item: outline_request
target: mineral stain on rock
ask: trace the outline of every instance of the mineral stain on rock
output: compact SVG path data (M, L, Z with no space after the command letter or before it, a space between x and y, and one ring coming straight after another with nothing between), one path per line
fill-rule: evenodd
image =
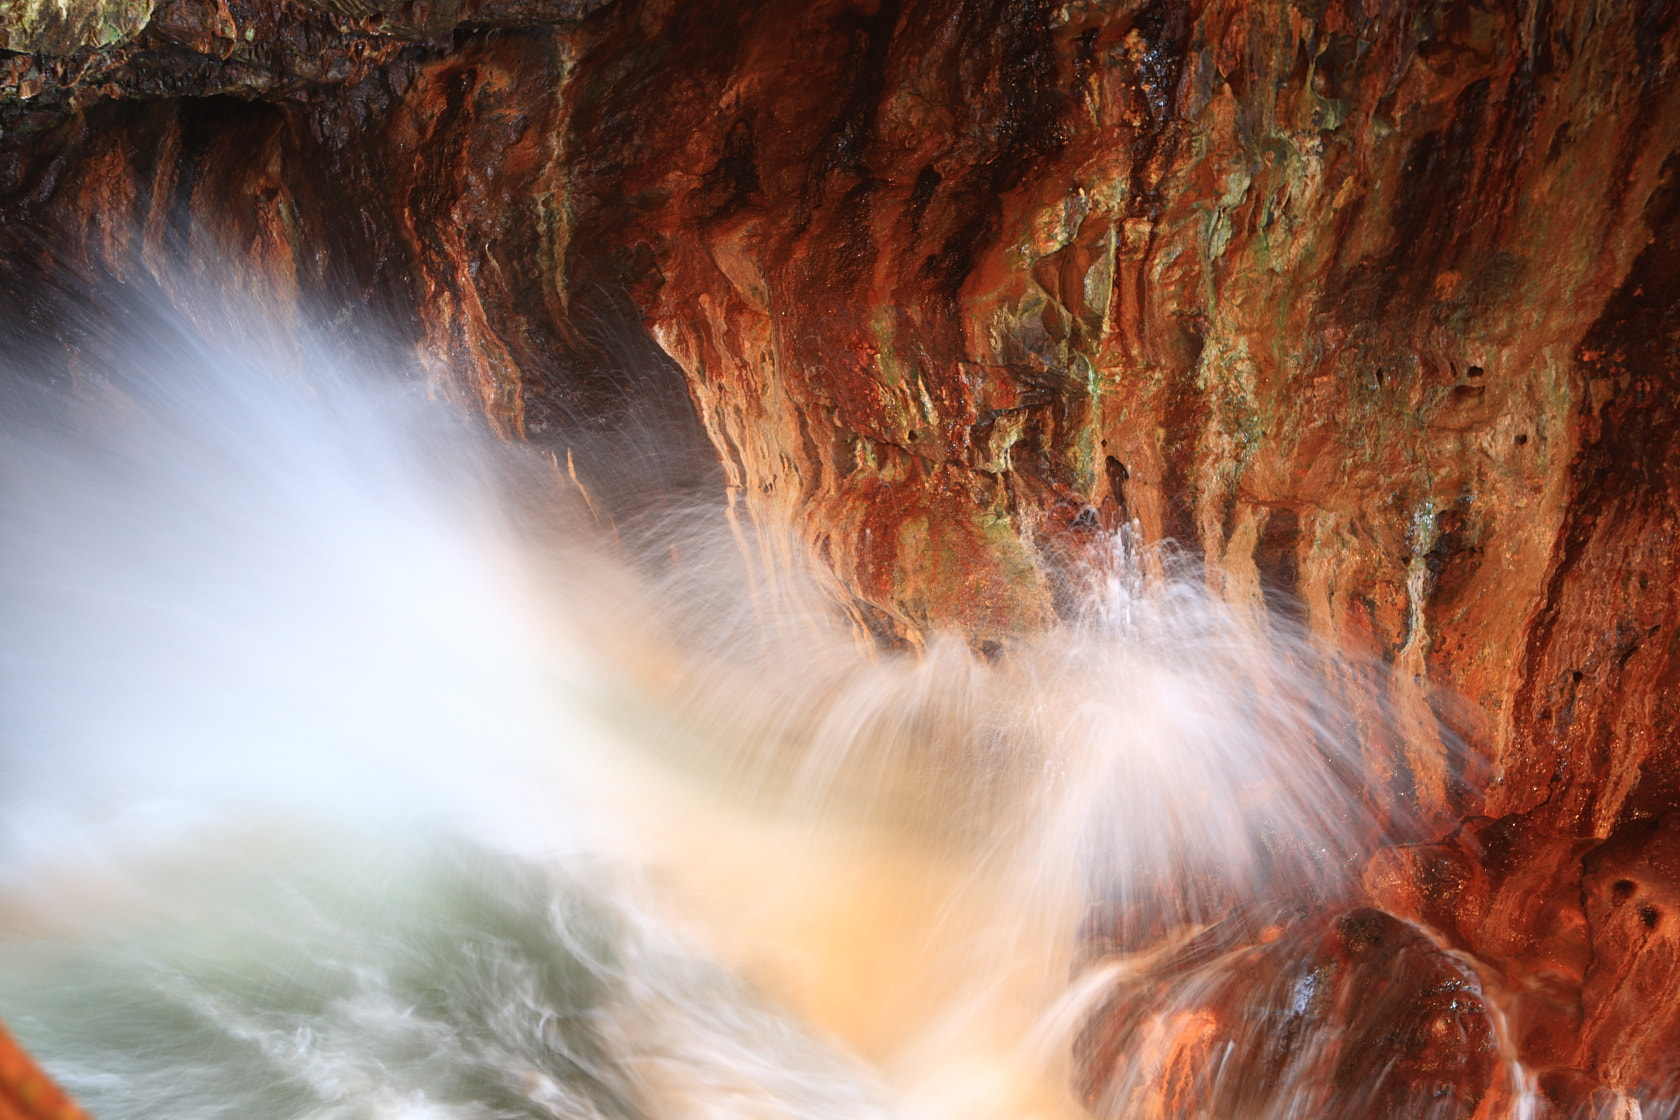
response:
M430 0L390 8L284 0L74 1L6 7L0 23L0 283L21 315L52 324L52 268L144 278L166 263L227 252L302 306L376 310L405 326L436 381L510 439L549 440L563 421L614 424L633 408L657 409L672 438L714 448L738 509L794 519L821 546L877 642L914 645L933 628L958 628L987 650L1052 617L1098 526L1183 543L1227 600L1382 664L1390 700L1408 720L1402 775L1440 844L1386 855L1366 873L1371 909L1291 929L1306 957L1258 947L1244 1005L1372 1038L1327 1084L1382 1084L1378 1098L1337 1097L1334 1115L1424 1114L1472 1114L1519 1057L1559 1115L1607 1115L1637 1094L1652 1108L1680 1092L1680 977L1672 968L1680 867L1665 853L1680 805L1680 608L1673 545L1680 499L1675 383L1680 374L1680 37L1674 4L1444 0L1073 0L696 1ZM1092 1102L1113 1101L1102 1058L1136 1023L1115 1006L1094 1023L1083 1076ZM1229 1020L1229 1000L1208 1029L1269 1063L1305 1060ZM1508 994L1503 1057L1462 961ZM1153 1109L1173 1116L1222 1088L1188 1084ZM1487 780L1466 778L1457 739Z

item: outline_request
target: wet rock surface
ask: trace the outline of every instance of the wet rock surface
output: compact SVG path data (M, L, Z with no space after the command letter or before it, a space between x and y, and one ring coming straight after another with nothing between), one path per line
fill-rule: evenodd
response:
M1473 965L1435 943L1418 928L1375 909L1357 908L1326 919L1282 921L1261 925L1238 918L1218 925L1130 974L1118 986L1118 994L1097 1012L1077 1045L1086 1103L1095 1116L1365 1116L1468 1117L1492 1093L1509 1093L1495 1026Z
M1403 759L1380 763L1439 842L1383 852L1364 872L1368 909L1299 920L1271 942L1249 933L1256 969L1188 1007L1179 1046L1249 1045L1259 1066L1310 1060L1275 1040L1323 1023L1387 1056L1379 1097L1320 1101L1327 1115L1470 1115L1516 1095L1505 1058L1530 1066L1543 1105L1564 1116L1666 1115L1680 1093L1680 871L1672 848L1680 802L1680 624L1674 544L1680 505L1675 381L1680 369L1680 36L1674 4L1227 0L670 3L665 0L432 0L390 8L281 0L177 0L151 8L74 4L45 22L24 5L0 18L0 278L14 315L53 330L58 270L139 280L228 255L312 316L349 325L377 313L424 356L431 378L509 437L549 441L560 423L635 426L718 455L738 512L796 519L848 587L857 621L888 645L954 626L990 651L1058 614L1064 584L1103 533L1133 520L1146 540L1176 539L1198 552L1225 599L1262 619L1284 613L1325 642L1379 666L1405 735ZM1281 1106L1272 1082L1213 1084L1187 1050L1149 1097L1157 1114L1191 1114L1210 1093L1243 1115ZM1118 994L1088 1032L1083 1073L1094 1108L1132 1116L1103 1074L1153 1013ZM62 328L64 377L91 341ZM1306 975L1328 1001L1290 1012Z

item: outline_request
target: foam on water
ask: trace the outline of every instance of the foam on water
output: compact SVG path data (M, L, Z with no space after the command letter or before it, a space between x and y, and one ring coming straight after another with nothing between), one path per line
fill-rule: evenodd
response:
M1067 1054L1110 974L1072 981L1098 921L1111 954L1175 945L1234 912L1311 907L1342 897L1360 854L1405 825L1359 778L1381 711L1353 669L1326 661L1304 638L1221 607L1184 561L1119 540L1073 579L1082 610L991 660L940 636L912 656L864 649L786 529L733 522L708 504L608 533L562 463L501 449L401 377L352 362L247 316L200 316L208 332L154 308L122 339L121 359L55 388L14 373L0 436L0 699L6 937L0 957L0 1016L99 1117L1051 1116L1076 1114Z

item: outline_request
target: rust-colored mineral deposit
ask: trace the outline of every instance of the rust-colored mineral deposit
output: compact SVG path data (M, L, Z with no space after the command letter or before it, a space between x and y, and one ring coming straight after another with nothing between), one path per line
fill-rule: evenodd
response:
M1240 930L1218 934L1264 967L1228 977L1225 1003L1186 1004L1163 1082L1135 1101L1104 1081L1116 1047L1136 1045L1150 1011L1118 993L1080 1043L1087 1099L1108 1116L1194 1116L1216 1089L1196 1080L1212 1048L1268 1045L1249 1017L1283 1024L1295 969L1316 974L1323 998L1296 1019L1374 1041L1323 1079L1344 1088L1389 1061L1380 1097L1338 1096L1328 1115L1384 1116L1484 1114L1513 1091L1506 1057L1521 1058L1557 1116L1627 1116L1632 1103L1680 1100L1680 12L1671 0L611 0L424 0L394 7L295 0L163 0L154 11L104 0L0 8L0 223L0 286L51 331L53 268L141 279L219 252L313 308L374 309L404 325L439 385L507 436L542 442L577 420L612 416L637 390L598 375L605 321L646 328L632 343L693 401L670 436L714 446L738 514L794 520L847 587L855 617L888 644L951 627L989 648L1055 617L1064 573L1121 523L1194 549L1223 598L1260 619L1285 611L1329 647L1379 663L1406 736L1399 783L1436 841L1380 854L1365 871L1365 907L1300 920L1271 942ZM1487 997L1505 1006L1513 1055L1492 1051Z

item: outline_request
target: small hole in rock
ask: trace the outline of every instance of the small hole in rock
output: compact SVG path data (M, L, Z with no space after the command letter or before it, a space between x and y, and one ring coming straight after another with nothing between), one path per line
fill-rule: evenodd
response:
M1528 441L1528 435L1525 433L1519 433L1515 438L1516 445L1521 446L1525 445Z
M1484 374L1483 367L1473 365L1468 367L1467 372L1467 376L1472 379L1481 378Z
M1626 879L1619 879L1612 884L1612 894L1616 903L1625 902L1635 891L1636 885L1633 881Z
M1646 928L1653 929L1657 927L1660 915L1656 907L1646 904L1639 908L1639 918Z

